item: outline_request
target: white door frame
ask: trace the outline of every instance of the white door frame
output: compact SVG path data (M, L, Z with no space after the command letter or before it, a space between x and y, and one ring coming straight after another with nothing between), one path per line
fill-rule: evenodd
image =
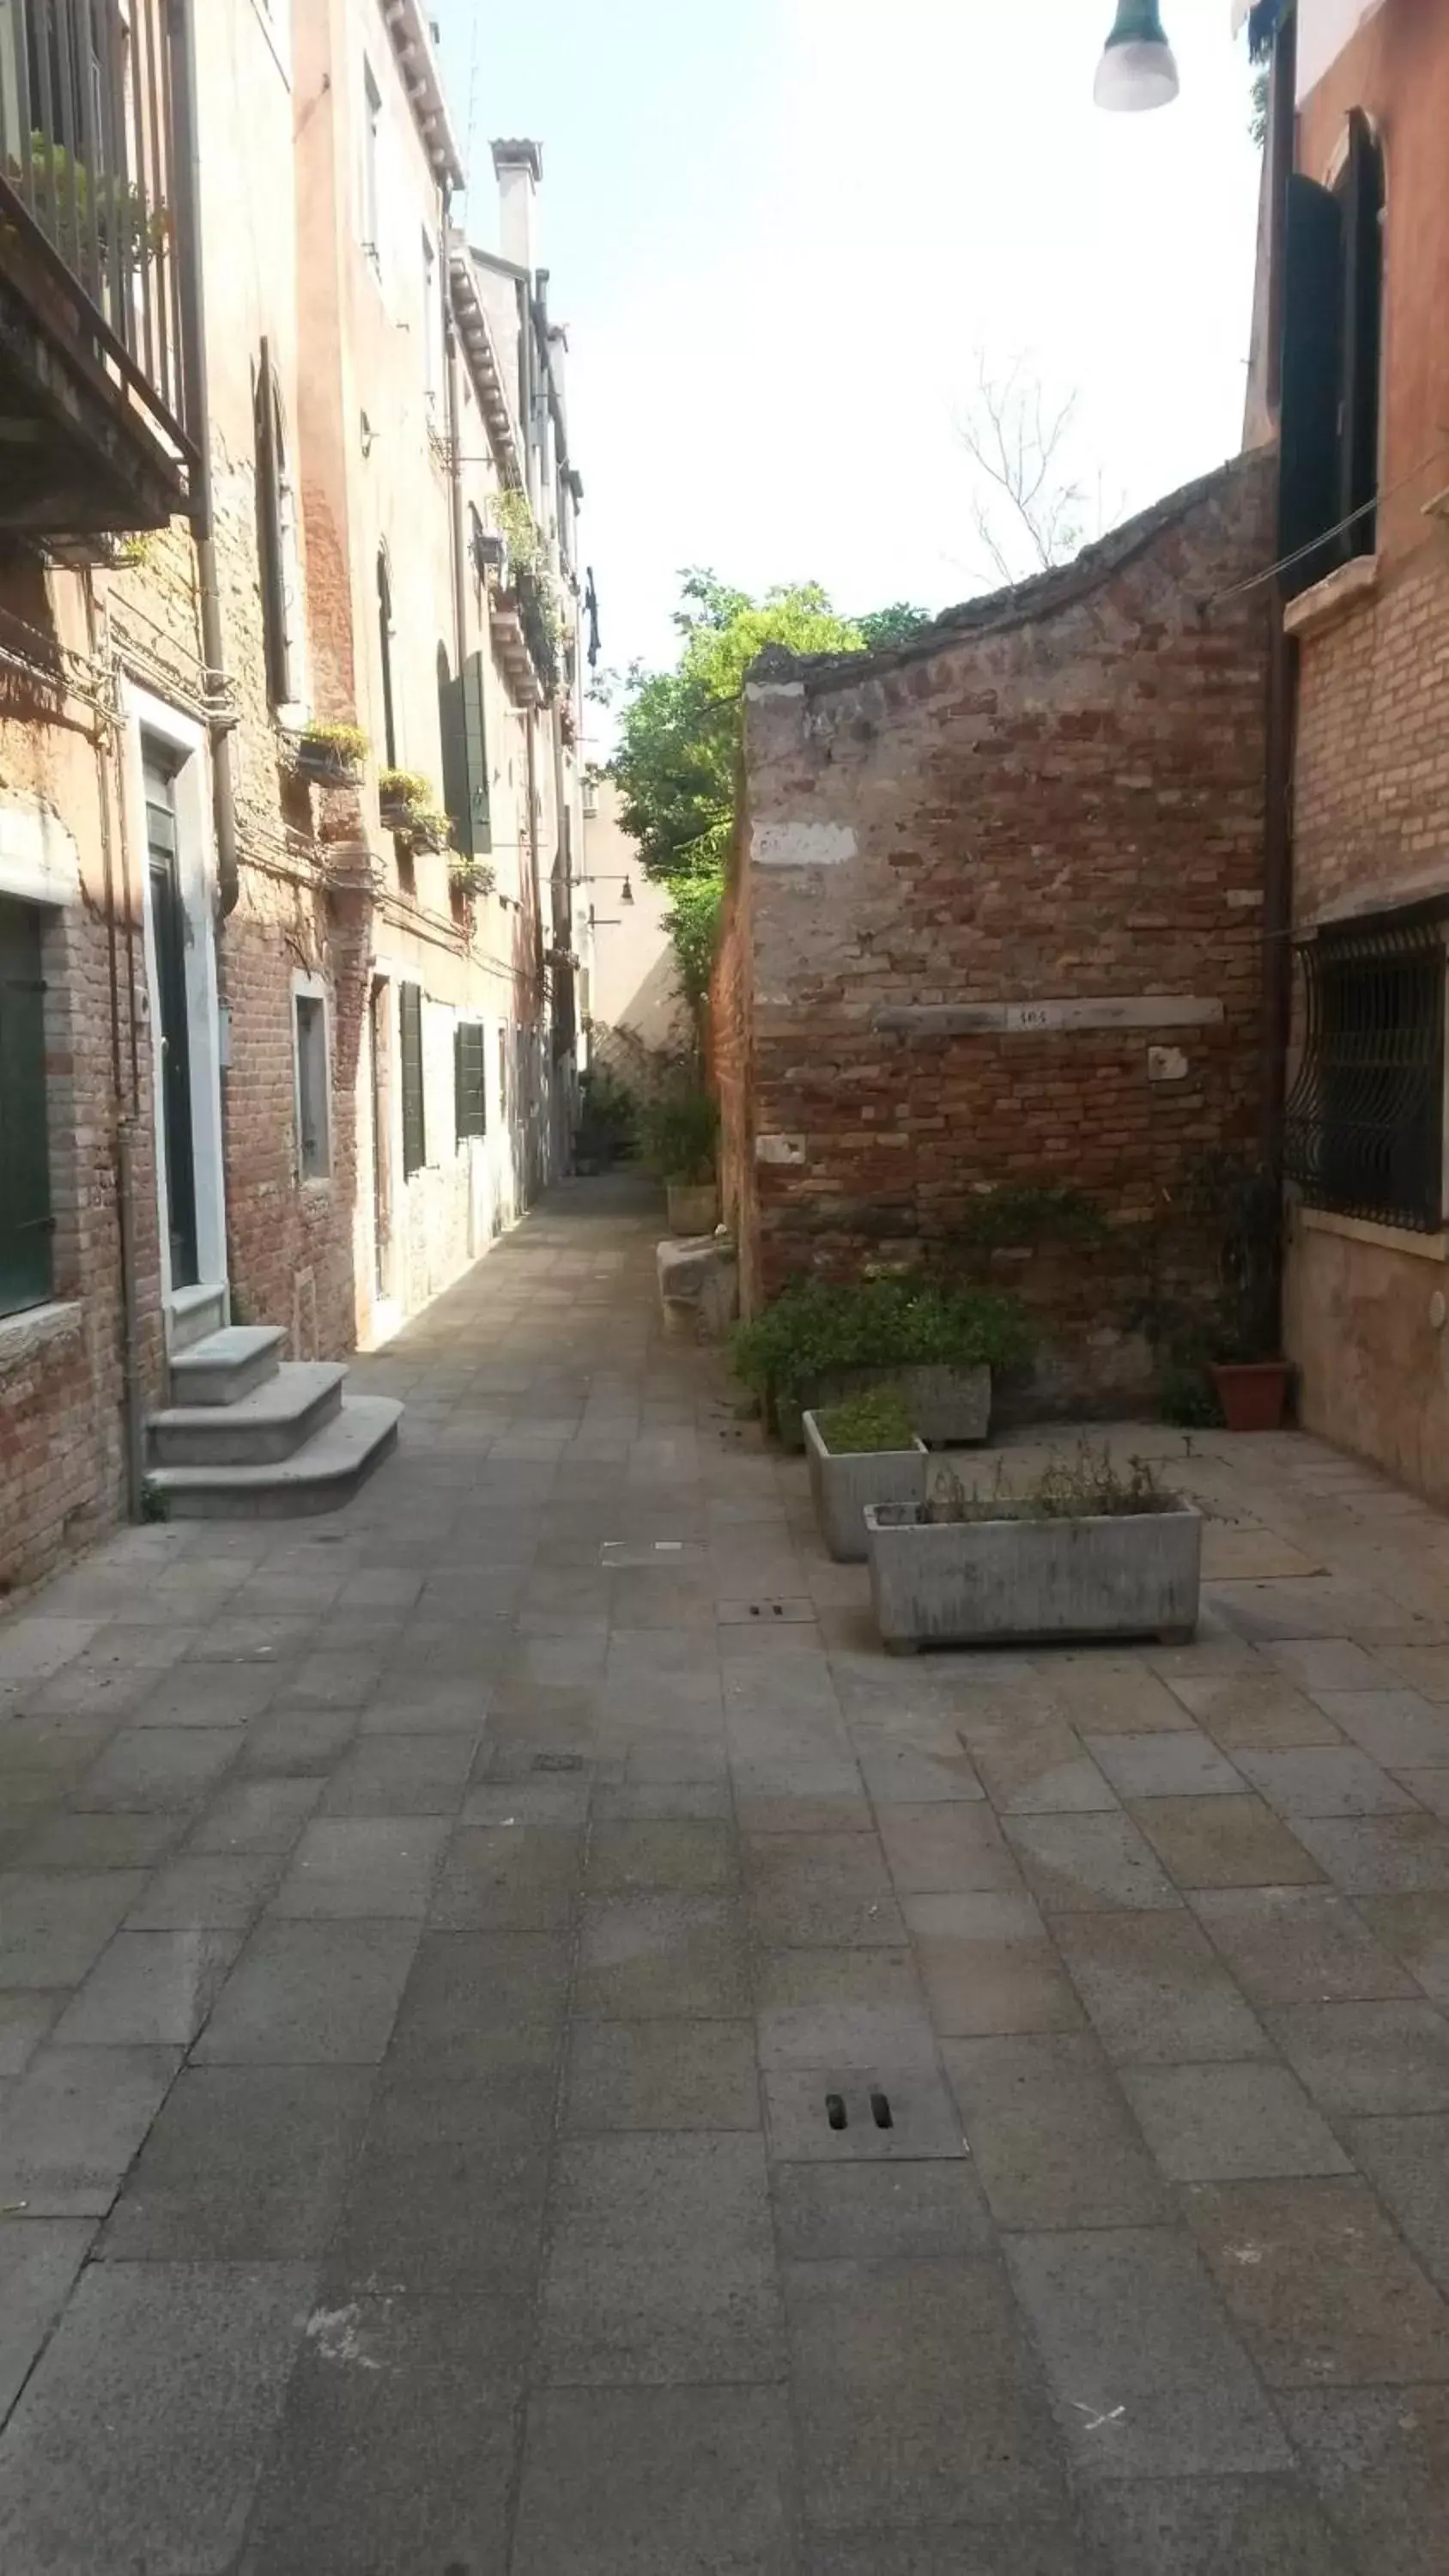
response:
M215 929L217 885L209 753L205 726L173 708L126 677L122 678L123 778L128 847L139 866L148 1010L152 1034L152 1081L163 1302L169 1318L173 1301L166 1188L164 1102L154 1051L160 1011L150 887L144 772L146 740L155 742L176 764L172 783L177 827L179 881L187 938L186 974L199 1286L224 1293L227 1283L225 1180L221 1092L221 1037Z

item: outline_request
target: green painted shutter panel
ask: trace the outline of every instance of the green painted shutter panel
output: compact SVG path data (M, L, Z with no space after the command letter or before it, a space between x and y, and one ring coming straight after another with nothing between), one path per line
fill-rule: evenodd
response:
M461 684L470 837L467 844L468 855L478 857L492 850L490 787L487 751L483 658L475 652L465 664Z
M1299 173L1288 179L1282 364L1279 553L1283 557L1311 549L1281 577L1285 597L1294 598L1342 560L1342 542L1324 536L1341 518L1339 412L1343 355L1344 261L1342 210L1334 194Z
M399 986L403 1165L405 1179L427 1162L423 1069L421 991L416 984L404 983Z
M275 706L287 704L292 694L287 628L280 479L281 464L277 435L277 396L268 340L260 343L256 397L256 493L263 606L263 634L269 696Z
M1362 109L1349 114L1349 156L1342 201L1344 253L1344 345L1338 518L1360 513L1341 541L1346 558L1375 551L1377 511L1364 506L1376 500L1379 481L1379 411L1383 258L1381 225L1385 200L1382 156Z
M0 898L0 1315L45 1302L52 1293L52 1235L45 1071L44 986L41 970L40 914L34 907Z
M464 682L439 675L439 707L444 807L452 823L454 846L466 856L474 856L471 834L471 807L464 713Z
M485 1053L485 1031L479 1023L460 1023L454 1028L456 1133L459 1140L485 1136L487 1128Z

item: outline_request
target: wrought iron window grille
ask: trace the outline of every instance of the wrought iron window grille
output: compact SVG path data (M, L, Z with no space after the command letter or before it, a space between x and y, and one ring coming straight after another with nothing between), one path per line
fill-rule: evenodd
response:
M1418 1231L1437 1231L1444 1222L1444 1067L1447 899L1322 929L1298 948L1303 997L1302 1052L1285 1113L1285 1170L1308 1206Z

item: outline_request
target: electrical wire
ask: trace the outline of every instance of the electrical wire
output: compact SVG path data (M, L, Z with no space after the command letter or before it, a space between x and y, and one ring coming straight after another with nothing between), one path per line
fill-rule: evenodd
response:
M1320 551L1323 546L1350 529L1360 520L1380 509L1414 483L1434 465L1449 456L1448 440L1399 481L1386 489L1381 489L1334 525L1323 530L1309 542L1282 557L1254 576L1212 594L1205 605L1214 607L1227 600L1247 594Z

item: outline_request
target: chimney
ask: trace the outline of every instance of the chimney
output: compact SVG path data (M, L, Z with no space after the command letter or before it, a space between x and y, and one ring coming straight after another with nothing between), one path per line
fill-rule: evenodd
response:
M532 275L537 266L537 192L542 180L542 151L539 143L524 139L504 139L493 142L492 157L499 186L500 208L500 246L503 258Z

